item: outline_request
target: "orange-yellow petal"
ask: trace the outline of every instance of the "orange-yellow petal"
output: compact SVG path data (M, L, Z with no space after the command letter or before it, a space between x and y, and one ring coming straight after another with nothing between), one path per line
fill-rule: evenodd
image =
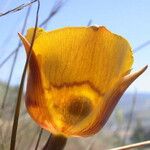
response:
M26 38L30 44L32 41L33 35L35 31L34 32L35 28L31 28L29 29L28 30L26 36ZM41 35L41 34L45 33L45 30L41 28L37 28L36 30L35 39Z
M48 82L47 83L48 88L51 85L58 86L62 86L66 83L79 83L84 81L88 81L96 87L100 93L104 93L113 86L120 77L126 72L131 69L131 66L133 62L132 52L130 46L126 40L120 36L114 34L109 31L104 27L71 27L69 28L65 28L49 32L45 32L38 36L35 41L34 48L33 48L36 55L41 55L43 60L42 61L42 65L41 70L44 74L44 82Z

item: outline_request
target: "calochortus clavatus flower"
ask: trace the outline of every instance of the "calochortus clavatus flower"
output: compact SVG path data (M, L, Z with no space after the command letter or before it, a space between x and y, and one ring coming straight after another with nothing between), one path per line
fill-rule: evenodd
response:
M56 135L63 135L67 137L74 136L81 136L83 137L90 136L98 132L104 125L107 121L117 103L124 92L132 82L146 70L147 66L137 72L130 74L133 61L133 55L132 50L128 42L122 37L112 33L104 27L98 27L92 26L90 27L67 27L53 31L47 32L40 28L37 28L35 39L29 64L28 77L26 95L26 106L29 113L34 120L43 128ZM19 34L26 50L27 56L29 54L34 28L30 28L25 37Z

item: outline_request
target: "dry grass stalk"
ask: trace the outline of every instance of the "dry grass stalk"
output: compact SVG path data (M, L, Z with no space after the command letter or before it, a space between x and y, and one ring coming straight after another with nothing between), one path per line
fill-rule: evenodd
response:
M34 3L38 1L37 0L34 0L25 4L22 4L18 6L17 7L7 11L3 13L0 13L0 17L4 16L8 14L17 12L28 6L32 6L30 5Z
M34 42L36 31L38 23L38 19L40 6L40 1L38 0L37 3L38 1L38 5L36 15L35 29L34 31L33 38L32 38L30 51L26 61L22 76L20 85L18 94L16 107L15 112L14 120L13 125L12 133L11 137L10 150L15 150L16 137L18 124L20 109L21 101L23 90L24 83L26 74L27 67L31 56L33 44Z
M124 146L111 149L108 150L128 150L133 148L137 148L147 146L149 145L150 147L150 141L143 141L143 142L132 144Z

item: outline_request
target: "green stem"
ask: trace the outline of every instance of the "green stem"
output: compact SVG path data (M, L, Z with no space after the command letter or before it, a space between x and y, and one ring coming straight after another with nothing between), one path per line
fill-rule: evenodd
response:
M68 139L63 136L58 135L60 136L52 135L50 135L48 140L43 149L44 150L63 150L66 144L67 140Z

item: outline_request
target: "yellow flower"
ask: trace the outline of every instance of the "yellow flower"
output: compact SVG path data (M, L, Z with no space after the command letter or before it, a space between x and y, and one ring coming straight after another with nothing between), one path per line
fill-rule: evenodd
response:
M84 137L92 135L98 132L103 127L123 93L134 80L145 71L147 67L146 67L135 73L129 75L133 61L132 51L128 42L122 37L112 33L104 27L97 27L93 26L91 27L70 27L47 32L42 29L38 28L36 34L33 50L29 64L29 70L26 94L26 105L29 113L34 120L43 128L55 134L60 134L66 136L82 136ZM28 30L26 37L23 37L20 33L20 37L25 47L27 55L28 55L33 34L34 28Z

